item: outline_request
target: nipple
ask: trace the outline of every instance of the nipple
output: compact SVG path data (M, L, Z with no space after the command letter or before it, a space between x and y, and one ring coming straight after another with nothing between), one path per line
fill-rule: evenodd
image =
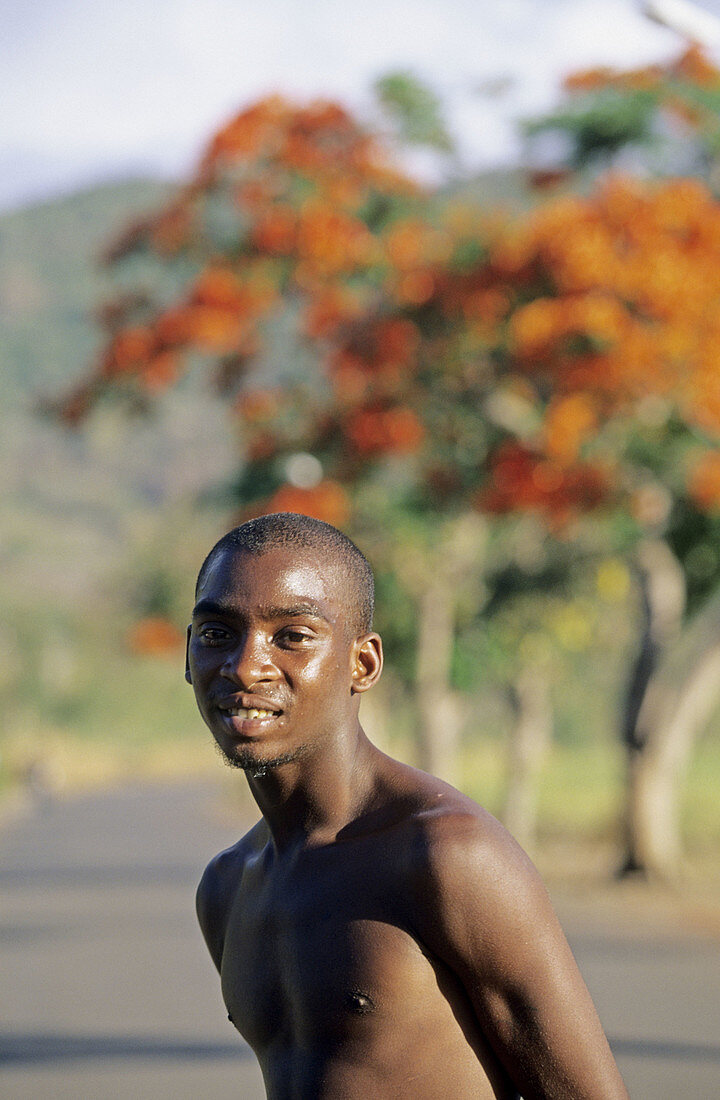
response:
M352 1012L357 1015L367 1015L373 1012L376 1006L370 996L358 990L351 990L345 996L345 1006Z

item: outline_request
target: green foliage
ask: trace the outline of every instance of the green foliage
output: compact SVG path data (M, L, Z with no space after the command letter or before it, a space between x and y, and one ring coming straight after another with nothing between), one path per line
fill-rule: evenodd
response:
M680 498L675 502L669 522L666 538L673 552L681 563L685 574L687 587L687 612L690 617L703 606L720 584L720 515L716 513L702 513L688 498Z
M620 150L632 145L649 146L655 141L654 122L657 109L657 99L654 94L640 91L630 93L613 89L606 89L600 92L571 100L566 108L524 124L524 131L528 138L552 132L569 140L570 148L567 159L573 169L581 169L599 164L604 167Z
M395 125L397 138L404 144L429 147L439 152L448 154L454 152L454 144L444 119L441 101L434 91L410 72L400 71L386 74L375 81L373 88L379 103Z

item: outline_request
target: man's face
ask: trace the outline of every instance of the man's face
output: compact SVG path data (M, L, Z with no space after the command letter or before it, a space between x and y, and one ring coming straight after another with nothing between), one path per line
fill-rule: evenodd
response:
M225 550L214 559L199 592L189 636L188 666L199 709L228 763L254 771L294 760L321 744L324 739L355 724L356 707L352 700L356 649L340 567L333 558L325 566L317 565L318 550L276 547L258 555Z

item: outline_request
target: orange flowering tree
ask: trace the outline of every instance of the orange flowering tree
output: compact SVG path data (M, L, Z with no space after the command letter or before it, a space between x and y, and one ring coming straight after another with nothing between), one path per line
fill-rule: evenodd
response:
M418 693L427 766L447 772L451 746L440 741L436 718L438 697L448 697L455 610L463 588L480 570L481 513L504 510L500 498L514 455L524 464L525 484L518 508L538 508L559 520L601 501L606 476L578 459L553 475L537 453L535 438L517 444L515 427L504 422L502 408L524 407L533 423L540 410L523 375L508 366L502 331L513 305L503 224L477 210L459 209L422 190L391 166L381 147L340 107L326 103L297 108L276 97L243 111L212 139L194 178L161 213L131 227L108 251L112 263L145 249L192 271L185 293L168 304L154 304L132 293L105 310L109 336L92 373L64 402L64 416L75 421L107 389L153 393L171 384L198 357L211 369L242 425L244 464L237 488L238 503L248 510L305 510L342 526L358 522L391 563L419 609Z
M520 219L429 193L393 167L386 149L334 103L298 107L276 97L247 108L214 136L191 182L158 214L133 226L108 250L111 263L143 249L190 272L185 293L163 304L129 293L105 312L109 337L91 373L63 403L68 421L80 419L106 388L149 394L171 385L192 362L211 370L241 425L243 461L236 494L244 514L267 510L301 510L356 531L394 570L418 611L417 693L427 766L442 771L448 753L449 707L439 727L438 700L448 699L453 631L459 606L478 601L488 524L508 515L534 513L569 544L582 516L601 507L615 519L614 532L625 546L648 529L666 536L671 516L703 516L709 531L720 503L720 370L720 208L705 185L688 179L652 184L613 179L588 196L551 198ZM699 592L712 572L697 570Z
M627 72L603 69L573 75L565 82L566 100L561 110L528 126L531 134L554 132L565 137L564 160L534 175L539 184L551 187L568 180L575 168L594 175L598 168L630 166L647 181L611 194L636 195L625 213L637 219L624 248L621 281L614 280L614 292L630 310L633 325L621 335L623 377L640 388L626 447L634 488L628 503L642 533L635 556L644 622L641 647L630 680L622 732L628 751L628 780L626 869L669 871L680 862L676 804L677 780L695 732L708 717L717 695L717 591L720 573L717 545L720 534L716 327L717 289L713 273L717 208L712 198L720 185L720 71L693 45L674 61ZM596 226L586 224L584 262L606 272L618 271ZM609 386L616 385L611 364L600 358ZM668 174L677 178L670 184L646 183ZM648 266L632 275L632 266L642 255ZM644 284L638 296L627 283Z

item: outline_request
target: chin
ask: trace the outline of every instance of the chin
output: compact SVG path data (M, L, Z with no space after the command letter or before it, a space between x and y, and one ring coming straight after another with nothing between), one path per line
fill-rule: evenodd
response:
M303 755L304 747L275 756L264 757L243 746L236 746L232 751L228 751L216 742L216 749L227 766L244 771L249 774L256 773L261 776L273 769L294 761Z

